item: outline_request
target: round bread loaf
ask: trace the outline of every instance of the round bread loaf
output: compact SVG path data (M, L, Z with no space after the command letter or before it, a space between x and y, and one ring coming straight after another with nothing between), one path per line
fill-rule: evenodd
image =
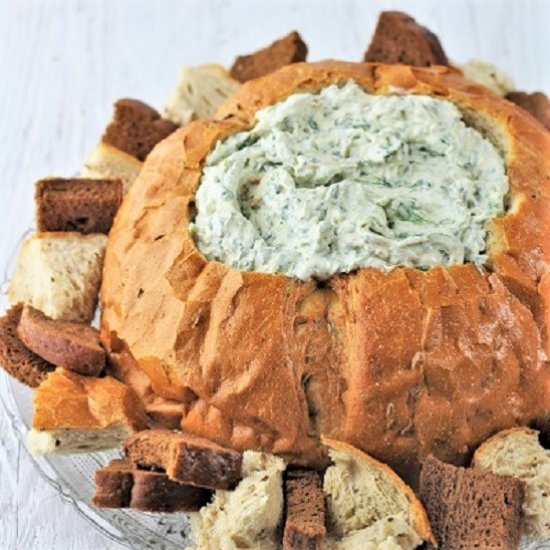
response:
M547 361L550 239L550 134L523 111L447 67L417 68L399 65L357 64L331 61L311 64L299 63L247 84L221 107L215 120L194 122L176 132L155 148L119 211L112 230L106 254L102 292L102 339L110 351L127 354L150 378L156 395L185 403L183 429L234 448L274 452L300 463L317 464L324 460L319 433L347 442L392 466L408 480L414 479L421 458L431 453L444 461L463 463L478 444L499 430L529 423L550 410L550 367ZM484 269L468 264L419 270L399 267L387 272L367 267L320 282L306 282L279 274L240 271L202 256L189 232L204 159L220 139L254 126L255 112L299 91L317 91L330 84L342 84L351 79L372 94L423 94L450 101L458 107L465 122L485 135L502 153L510 186L505 216L492 220L488 241L488 260Z

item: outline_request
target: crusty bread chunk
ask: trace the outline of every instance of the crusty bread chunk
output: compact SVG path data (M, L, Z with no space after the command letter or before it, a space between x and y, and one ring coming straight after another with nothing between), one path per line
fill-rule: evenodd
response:
M166 472L169 478L175 481L212 489L224 489L229 490L235 487L241 478L242 460L241 453L218 445L211 441L185 433L167 430L153 430L149 429L133 435L124 442L126 455L133 463L147 467L161 468Z
M420 480L420 496L426 508L440 550L472 550L472 548L502 550L518 550L521 536L521 509L524 496L524 488L520 481L511 477L498 476L488 472L481 472L444 463L431 456L424 462Z
M321 477L317 471L304 469L291 469L286 472L284 483L285 509L285 522L283 540L283 550L322 550L326 536L326 509Z
M46 378L47 374L55 369L55 366L34 353L26 347L20 339L17 333L17 329L21 316L23 308L23 304L17 304L6 311L5 315L0 318L0 365L12 376L21 382L31 387L36 387Z
M239 89L240 83L232 78L224 67L216 64L209 64L192 67L183 66L176 86L165 104L164 113L165 118L179 125L184 125L192 120L199 119L212 118L220 104Z
M328 523L330 537L329 548L340 550L414 549L424 542L433 540L428 520L423 507L410 488L387 466L377 461L350 445L324 438L323 442L329 447L329 455L333 463L326 471L323 485L327 501Z
M514 92L511 92L506 95L506 98L519 106L528 112L549 130L550 130L550 100L544 93L540 92L528 93L518 91Z
M294 31L282 38L275 41L267 47L248 55L241 56L237 57L230 71L231 77L240 82L245 82L271 73L282 67L298 62L306 61L308 50L307 46L298 32Z
M150 378L131 355L123 350L119 352L110 352L106 372L133 389L140 398L147 412L149 423L152 428L175 430L180 428L185 409L184 402L166 399L159 396L154 392Z
M135 99L124 98L117 101L114 106L114 117L107 127L102 137L102 141L115 147L133 156L143 162L155 146L178 128L173 122L162 118L158 112L147 104Z
M191 519L197 548L201 550L238 550L244 548L259 550L275 550L280 548L277 532L283 513L282 473L286 467L282 459L271 455L245 450L243 458L243 479L233 491L217 490L211 503L201 509L200 514Z
M36 308L52 318L72 321L89 322L93 319L97 302L104 254L108 236L102 234L60 233L38 233L27 239L22 244L14 274L7 293L11 303L23 302Z
M38 231L77 231L83 233L108 233L112 225L114 218L122 200L122 184L120 180L74 178L70 179L56 178L49 178L38 181L35 186L36 218Z
M484 61L473 59L458 67L466 78L471 80L488 88L499 95L504 96L515 89L514 83L511 77L494 65Z
M126 437L136 431L147 427L146 416L140 400L132 390L117 380L109 376L98 378L83 376L62 368L58 368L50 374L38 388L33 401L34 409L32 428L28 438L28 445L33 454L90 452L118 446Z
M106 143L99 142L90 153L84 164L82 171L82 176L86 178L118 179L122 182L123 188L123 195L127 192L136 179L140 172L143 163L136 158L125 152L117 148Z
M17 329L17 333L22 342L32 351L50 363L54 364L84 375L97 376L105 368L106 354L99 341L99 331L93 327L85 324L51 319L38 310L30 306L24 307Z
M499 433L492 437L479 447L474 455L472 465L476 469L504 476L510 476L522 480L525 484L525 499L523 504L524 528L526 534L533 537L550 538L550 451L543 448L539 441L539 432L526 428L514 428Z
M416 66L443 65L448 65L448 60L437 36L428 29L420 25L411 17L404 13L396 11L385 11L380 14L375 32L364 58L365 62L397 63Z
M95 477L96 489L92 502L96 506L106 508L127 508L147 512L190 512L197 511L208 502L212 492L205 489L172 481L165 473L138 469L134 464L127 460L116 459L108 465L96 471Z

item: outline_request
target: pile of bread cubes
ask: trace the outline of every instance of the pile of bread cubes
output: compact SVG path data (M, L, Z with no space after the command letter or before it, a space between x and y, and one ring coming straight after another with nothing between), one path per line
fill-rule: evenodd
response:
M139 174L144 161L155 145L190 120L214 117L217 107L246 81L264 76L286 65L307 60L307 46L296 31L255 53L238 57L229 72L218 64L184 68L162 114L137 99L121 99L115 103L113 119L86 161L80 178L47 178L36 183L36 233L23 242L8 293L12 306L0 320L0 361L5 371L21 382L35 389L33 426L27 443L35 454L89 452L123 445L124 456L97 470L94 503L97 507L126 508L149 512L190 512L195 540L199 549L386 549L426 547L454 550L477 548L518 549L522 535L550 538L550 426L541 424L540 431L519 427L496 434L475 452L469 468L456 467L430 456L425 462L414 493L389 467L342 442L325 440L328 467L321 471L286 464L280 457L252 451L241 453L180 431L178 414L145 412L140 395L116 378L96 328L91 327L97 306L107 236L123 198ZM364 58L366 62L399 63L421 66L450 64L437 37L403 12L383 12ZM490 64L474 61L455 69L526 109L550 131L550 103L545 94L516 92L510 79Z

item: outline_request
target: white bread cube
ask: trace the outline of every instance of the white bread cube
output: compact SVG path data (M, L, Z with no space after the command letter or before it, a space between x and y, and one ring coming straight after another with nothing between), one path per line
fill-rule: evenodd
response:
M75 232L59 232L57 233L38 233L25 240L21 247L16 268L8 290L8 296L12 305L21 302L33 306L52 318L70 321L90 322L94 316L101 279L104 252L107 242L107 236L102 234L83 234Z
M283 503L282 474L285 468L285 463L280 457L246 450L243 455L243 479L233 491L217 490L211 503L201 509L199 514L192 516L191 522L196 542L200 550L237 550L241 548L253 548L257 550L276 550L279 546L277 539L277 530L283 515Z
M177 86L167 100L164 110L164 117L177 124L183 125L195 119L212 118L220 104L227 98L234 94L240 88L240 83L230 77L226 69L219 65L213 64L207 64L194 67L184 66L181 71Z
M143 163L131 155L115 147L100 141L93 149L85 162L81 173L82 177L104 179L121 179L125 195L139 174L141 170Z
M537 538L550 538L550 450L545 449L539 441L539 432L528 428L513 428L498 433L482 444L474 454L472 465L475 469L491 472L498 475L510 476L520 479L525 483L526 493L523 509L525 535Z
M484 61L473 59L462 65L457 66L462 70L465 77L490 89L498 95L504 96L515 89L514 83L510 76L492 64Z

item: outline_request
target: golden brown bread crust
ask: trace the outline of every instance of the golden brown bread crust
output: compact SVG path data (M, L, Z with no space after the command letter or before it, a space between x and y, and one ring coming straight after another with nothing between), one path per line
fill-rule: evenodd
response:
M134 431L145 429L147 423L142 404L133 390L117 380L108 376L100 378L86 376L58 367L55 371L49 374L36 391L33 401L34 411L32 427L36 430L79 429L102 429L117 425L123 425Z
M358 64L330 61L312 64L299 63L245 85L221 107L215 121L197 121L174 133L154 150L116 217L107 249L102 292L103 307L102 336L107 348L122 341L151 380L155 394L185 403L184 429L240 450L249 448L273 451L301 463L317 464L324 459L317 440L319 432L354 445L391 466L411 481L418 472L418 459L432 453L443 460L464 463L472 449L497 430L528 423L550 409L550 369L547 361L550 278L547 266L550 255L550 135L523 111L447 67L417 68L398 65ZM204 158L220 138L253 125L255 111L300 90L313 90L352 78L371 93L409 93L433 95L456 103L469 121L486 130L505 154L511 189L511 213L493 222L489 273L468 265L419 271L402 267L386 274L370 268L335 277L323 288L279 275L232 271L230 267L205 259L195 246L187 228Z

